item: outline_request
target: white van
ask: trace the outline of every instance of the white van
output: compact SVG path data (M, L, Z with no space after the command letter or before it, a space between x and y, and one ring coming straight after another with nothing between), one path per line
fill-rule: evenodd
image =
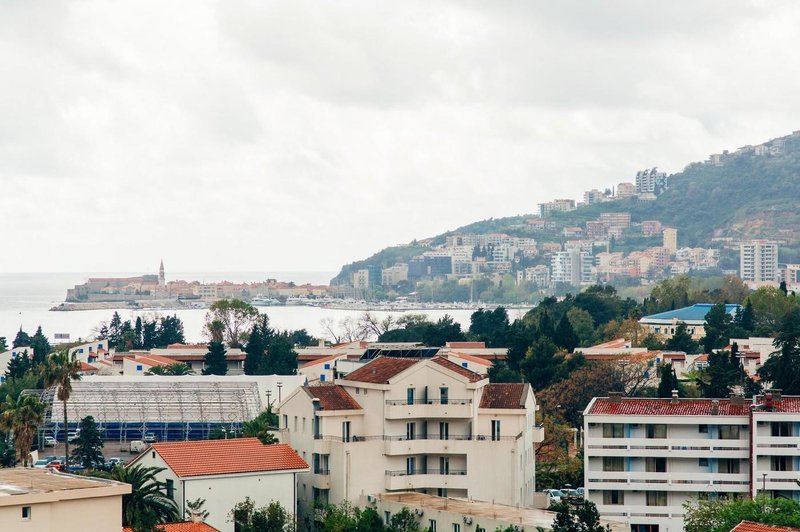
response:
M138 440L134 440L130 442L130 453L139 453L145 450L148 446L144 441Z

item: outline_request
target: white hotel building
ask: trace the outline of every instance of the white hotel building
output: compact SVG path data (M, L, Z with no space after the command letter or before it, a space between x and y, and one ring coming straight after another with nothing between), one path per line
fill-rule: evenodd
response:
M596 504L602 517L628 523L632 532L678 532L683 530L684 503L703 498L734 497L752 497L765 490L768 495L800 499L800 487L795 483L800 477L800 397L782 397L777 390L752 399L734 397L727 399L650 399L611 397L593 399L584 412L584 461L587 498Z
M543 430L535 424L536 401L528 384L490 384L487 376L472 371L443 357L431 358L405 358L379 357L332 383L301 387L285 398L279 407L281 441L289 444L313 466L310 473L298 475L298 496L301 514L308 511L315 502L337 504L345 499L357 504L361 498L392 492L411 491L442 497L463 497L515 506L532 506L535 492L535 468L534 443L542 440Z

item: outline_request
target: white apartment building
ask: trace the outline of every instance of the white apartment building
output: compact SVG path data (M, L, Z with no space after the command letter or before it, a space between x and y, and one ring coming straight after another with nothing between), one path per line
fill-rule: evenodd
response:
M584 412L584 461L587 498L596 504L602 517L626 523L632 532L678 532L683 530L684 503L704 498L755 496L764 490L768 495L800 499L800 488L796 483L800 466L800 397L783 397L777 390L752 399L734 397L726 399L650 399L611 397L593 399Z
M555 253L551 256L551 282L556 283L565 283L574 286L579 286L583 284L591 284L595 282L595 278L593 266L593 258L591 254L577 249L571 249Z
M778 246L776 242L764 240L753 240L740 243L740 277L743 281L759 283L764 282L775 282L779 280L780 274L778 267Z
M403 281L407 281L408 277L408 263L399 263L384 269L381 272L381 284L384 286L394 286Z
M366 289L370 287L369 270L367 269L360 269L352 272L351 277L352 287L359 289Z
M289 444L312 465L312 472L298 476L298 496L301 514L307 515L315 502L336 504L346 499L357 505L359 498L384 493L411 491L445 497L462 497L520 506L532 506L535 490L535 468L534 443L542 440L543 430L535 424L536 401L528 384L490 384L487 378L441 356L430 358L405 358L379 357L331 384L302 387L287 397L279 406L281 441Z

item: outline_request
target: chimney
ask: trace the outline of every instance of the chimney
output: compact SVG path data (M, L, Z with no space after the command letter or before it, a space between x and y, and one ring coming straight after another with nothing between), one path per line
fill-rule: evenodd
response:
M671 392L671 404L677 404L679 403L678 394L678 390L673 389Z
M713 399L712 402L711 415L718 415L719 413L719 403L720 403L718 399Z
M730 394L730 404L733 405L743 405L744 403L744 397L741 395L735 393L731 393L733 394Z
M622 393L620 392L609 392L608 397L609 402L612 403L621 403L622 399Z
M769 391L765 393L764 400L764 407L766 411L772 411L774 406L773 399L773 392Z
M771 391L774 403L775 402L780 402L782 399L782 389L772 389Z
M193 509L194 510L190 510L190 519L192 523L204 523L203 512L199 510Z
M318 347L322 348L326 347L325 345L325 341L324 339L320 339L318 343Z

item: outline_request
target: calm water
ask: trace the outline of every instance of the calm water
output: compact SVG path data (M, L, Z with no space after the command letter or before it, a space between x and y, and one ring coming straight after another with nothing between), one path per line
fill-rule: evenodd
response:
M52 339L54 333L70 333L71 339L84 338L93 334L99 323L110 320L113 310L96 310L65 312L49 312L48 309L64 301L67 288L84 282L89 276L127 276L138 273L66 273L0 274L0 336L7 337L9 345L20 326L31 335L40 324L45 333ZM314 307L291 306L287 307L260 307L260 311L268 314L273 327L281 329L307 329L313 336L325 336L322 320L333 319L336 324L348 316L358 317L363 311L351 310L322 309ZM171 274L167 272L167 280L178 279L208 281L252 282L272 278L300 283L327 284L335 274L331 272L289 272L181 273ZM132 311L123 308L120 313L124 320L155 314L177 314L184 323L187 342L202 341L201 331L206 311L202 309L167 311ZM466 329L472 310L426 310L425 314L434 320L448 313ZM373 312L380 317L390 314L399 315L404 313ZM513 310L508 313L512 319L523 312Z

